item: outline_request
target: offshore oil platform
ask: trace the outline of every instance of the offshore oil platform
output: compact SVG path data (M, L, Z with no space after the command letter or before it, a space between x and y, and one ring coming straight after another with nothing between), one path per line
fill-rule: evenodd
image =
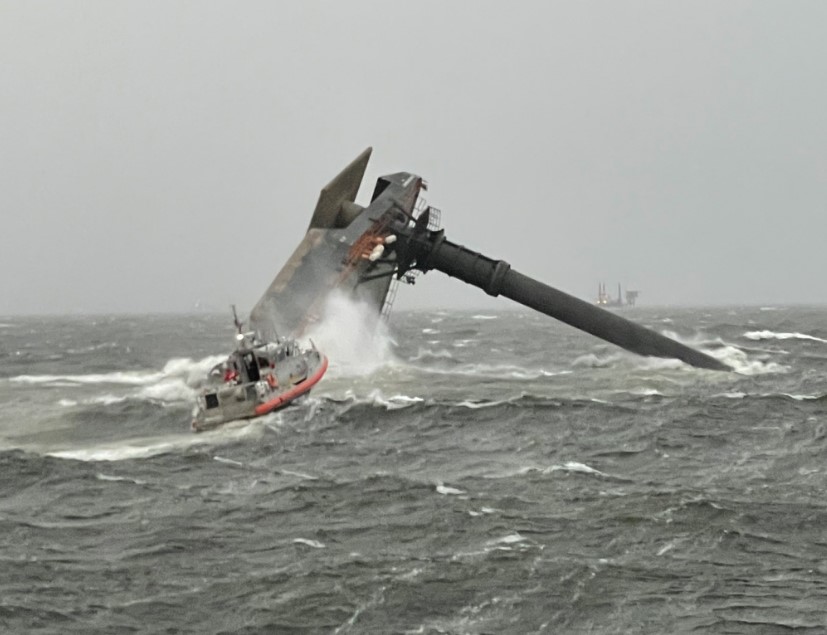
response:
M627 290L625 296L625 303L621 291L621 286L618 282L617 298L612 298L607 291L605 283L599 283L598 288L598 293L595 305L606 307L612 307L635 306L638 297L641 293L636 290Z
M428 188L422 177L412 173L400 172L380 177L376 182L370 202L365 207L354 202L373 148L367 148L322 189L305 236L252 311L249 324L263 340L275 340L280 333L299 337L320 318L332 293L341 292L374 308L377 316L388 312L400 282L413 283L418 274L437 270L481 289L491 296L501 295L639 355L679 359L695 367L716 370L731 370L727 365L710 356L520 273L503 260L496 260L448 240L440 224L440 211L426 204L421 195Z

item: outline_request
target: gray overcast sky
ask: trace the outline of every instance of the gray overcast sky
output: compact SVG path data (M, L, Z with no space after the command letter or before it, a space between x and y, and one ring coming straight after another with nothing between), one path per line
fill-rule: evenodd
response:
M0 2L0 313L188 311L197 301L222 310L232 301L249 311L303 235L321 187L368 144L375 147L360 201L365 203L378 175L403 170L419 173L429 181L428 202L442 209L448 237L580 297L593 298L599 281L642 289L641 304L827 303L827 2L363 2ZM493 306L483 293L433 271L412 289L402 288L397 306Z

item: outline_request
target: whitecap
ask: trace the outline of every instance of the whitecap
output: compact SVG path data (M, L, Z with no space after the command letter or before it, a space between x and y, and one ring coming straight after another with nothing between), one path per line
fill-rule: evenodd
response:
M84 401L85 404L105 405L111 405L123 402L127 400L127 397L108 394L97 396Z
M127 400L127 397L108 394L105 394L80 401L63 398L58 401L58 405L65 407L74 407L80 404L87 405L103 405L105 406L123 402Z
M689 370L692 368L680 360L672 358L642 357L635 360L635 365L642 369L656 371L663 370Z
M430 359L453 359L453 354L449 351L445 349L435 349L420 348L415 356L409 358L408 362L415 362Z
M621 354L612 354L607 356L601 357L593 353L588 354L577 357L571 364L575 367L598 368L603 368L608 367L617 362L621 358Z
M318 477L300 472L282 469L277 472L283 475L290 476L294 476L302 479L309 480L318 480Z
M191 401L195 397L196 390L188 385L182 379L166 379L157 383L141 388L139 392L139 396L148 400L166 402L172 402Z
M821 338L807 334L795 332L775 332L768 330L762 330L760 331L750 331L743 334L745 338L755 341L771 339L785 340L792 339L815 341L823 343L827 343L827 339Z
M321 542L316 540L301 538L295 538L292 543L298 544L302 544L313 548L320 549L325 548L325 545Z
M545 470L546 473L557 471L575 472L580 473L591 474L601 476L605 476L607 475L583 463L577 462L567 462L561 465L553 465Z
M408 407L414 404L424 402L423 398L414 396L414 397L401 394L395 395L385 398L379 390L373 390L368 396L368 402L374 405L381 406L389 410L394 410Z
M658 550L656 554L657 556L661 556L663 555L674 548L674 544L673 542L669 542Z
M495 315L491 315L480 314L472 316L472 319L479 320L493 320L498 318L499 317Z
M640 388L629 391L628 390L629 394L637 396L665 396L664 394L656 389L648 388Z
M718 397L730 399L742 399L746 397L747 393L739 391L733 391L729 392L720 393L713 396Z
M159 443L154 445L139 446L95 447L51 452L47 455L57 458L85 461L120 461L133 459L146 458L173 451L177 446L172 443Z
M73 384L106 384L145 385L158 380L163 377L162 373L147 371L121 371L117 372L77 375L21 375L9 378L10 382L33 384L54 384L58 382L69 382Z
M216 455L212 458L218 462L235 466L242 467L245 465L241 462L231 459L219 456L220 455Z
M503 379L534 380L544 377L553 377L572 374L572 370L549 371L542 368L532 369L514 365L466 364L449 370L430 367L421 367L417 369L427 373Z
M492 407L501 405L509 402L509 400L489 401L484 401L480 402L476 401L466 400L455 404L459 407L464 407L470 409L479 409Z
M487 546L502 549L508 547L502 547L505 545L513 545L525 542L528 540L517 532L515 532L502 537L491 540L486 543Z
M710 353L715 358L725 363L729 366L736 372L743 375L759 375L781 373L785 373L789 371L789 367L771 361L767 362L759 360L750 360L747 356L745 352L733 346L726 346L722 348Z
M260 434L262 428L249 421L244 421L235 426L231 424L226 424L215 430L201 433L197 435L189 433L142 439L133 439L127 442L51 451L45 454L56 458L85 461L118 461L148 458L177 451L179 452L193 446L205 445L211 442L227 442L254 435Z
M441 494L446 495L460 495L465 494L465 491L455 488L439 483L436 487L436 491Z
M162 371L147 370L125 371L116 371L108 373L76 374L63 374L21 375L9 378L11 382L39 385L44 384L49 384L53 386L107 384L135 386L147 386L173 378L194 385L204 377L209 369L227 357L222 355L209 356L197 361L187 358L173 358L167 361Z
M101 481L114 482L129 482L134 484L143 485L147 482L138 479L134 479L126 477L108 475L101 473L96 473L96 479Z

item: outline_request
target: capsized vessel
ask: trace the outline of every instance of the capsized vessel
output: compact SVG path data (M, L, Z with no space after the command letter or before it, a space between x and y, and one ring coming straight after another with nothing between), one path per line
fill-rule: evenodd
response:
M334 293L343 293L374 308L378 314L385 315L389 309L398 282L414 283L417 274L435 270L479 288L492 296L501 295L639 355L678 359L697 368L722 371L732 370L727 364L707 354L521 273L504 260L496 260L449 240L440 226L441 212L428 205L420 195L427 186L423 178L413 173L401 172L385 175L377 180L370 203L365 207L355 202L372 149L368 147L322 190L305 236L251 312L250 324L265 336L272 331L292 333L299 336L320 320L328 299Z
M255 332L242 332L241 324L236 317L236 349L222 362L213 367L209 372L205 386L201 388L196 398L191 427L197 432L213 429L229 421L257 417L281 408L308 392L324 375L328 367L328 359L312 345L304 350L294 338L277 338L272 341L265 341Z

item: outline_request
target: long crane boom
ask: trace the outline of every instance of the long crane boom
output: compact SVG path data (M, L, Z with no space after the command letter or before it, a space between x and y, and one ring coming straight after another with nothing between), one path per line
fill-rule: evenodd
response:
M639 355L678 359L693 366L713 370L731 370L727 365L712 357L628 320L518 272L503 260L495 260L446 239L443 230L431 231L426 228L428 210L411 229L410 224L396 227L399 245L400 263L411 263L411 267L422 271L437 270L481 289L493 296L501 295ZM397 275L405 275L401 269Z

